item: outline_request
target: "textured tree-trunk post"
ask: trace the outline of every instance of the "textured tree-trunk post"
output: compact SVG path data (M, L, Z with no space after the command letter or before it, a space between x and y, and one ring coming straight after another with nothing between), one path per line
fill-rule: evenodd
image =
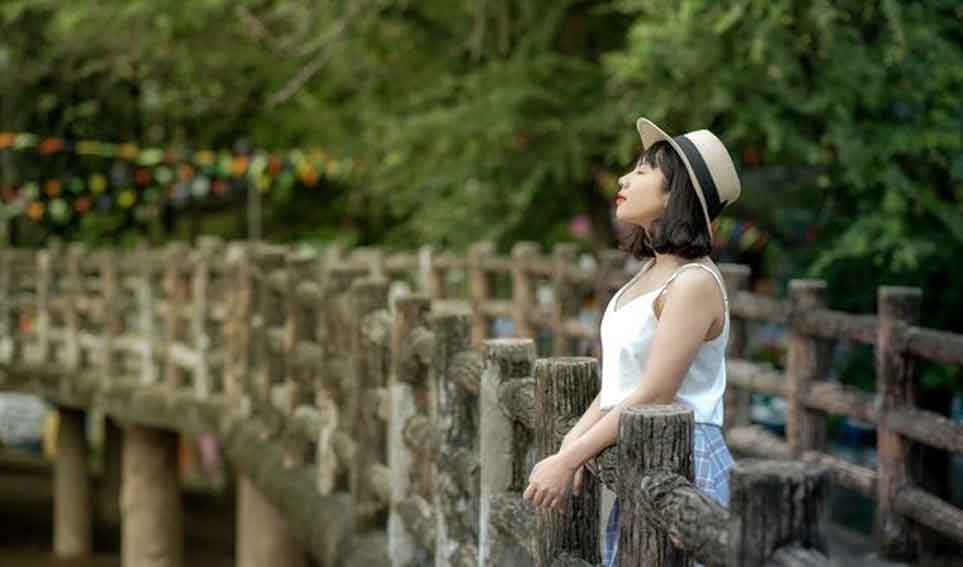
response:
M178 434L131 424L125 431L123 463L123 481L121 505L123 522L122 533L122 566L127 567L180 567L183 563L184 550L183 507L180 499L177 456Z
M182 283L182 275L184 259L187 254L187 250L183 243L174 242L168 245L164 252L164 260L165 266L163 286L165 312L164 317L164 383L175 389L184 385L186 381L186 374L178 363L175 355L176 345L182 338L183 330L183 324L181 313L186 297L185 289Z
M568 336L565 331L565 318L573 307L575 300L574 290L567 276L568 270L575 266L577 255L577 246L570 243L555 244L552 254L554 268L553 281L553 297L551 322L552 334L552 351L555 356L560 356L573 354Z
M250 289L251 313L247 351L250 361L243 386L255 409L273 411L272 384L285 376L285 361L281 354L278 334L283 336L286 312L282 294L287 288L287 273L285 269L286 248L280 246L257 243L251 246ZM295 542L283 518L246 475L242 474L238 477L237 508L237 540L236 544L237 562L240 567L254 567L262 565L288 565L299 567L306 563L306 556L302 547Z
M311 253L291 252L286 259L287 273L285 299L286 318L283 351L287 361L283 400L286 405L282 408L282 413L289 417L293 416L298 406L309 403L314 405L315 401L312 391L317 383L323 358L317 335L320 322L316 303L311 302L309 293L298 293L312 286L318 290L320 277L319 260ZM305 448L296 442L288 444L286 457L288 464L302 464L305 457ZM319 468L333 468L336 464L332 458L318 464Z
M7 358L8 362L13 363L18 362L21 342L18 338L20 334L18 330L18 321L19 311L16 307L14 295L17 291L17 278L15 272L15 264L14 259L16 254L14 250L0 248L0 304L2 308L0 315L2 317L3 333L2 339L9 342L10 348Z
M355 259L357 264L365 269L363 276L379 279L387 279L384 254L381 249L373 246L360 246L352 250L352 258Z
M485 351L485 364L480 387L480 448L481 478L479 512L479 567L526 567L532 565L534 557L497 523L495 511L496 502L502 495L519 493L525 488L527 479L524 475L524 469L515 463L524 455L519 438L521 425L517 423L507 414L500 401L500 394L512 385L532 378L536 354L534 341L530 339L492 339L484 341Z
M826 283L821 280L792 279L789 286L790 304L790 327L786 374L788 394L787 439L792 456L799 459L804 452L811 450L824 450L826 436L825 417L819 412L806 408L804 400L814 384L824 379L827 374L831 353L825 340L808 336L793 319L825 306Z
M283 333L285 313L280 294L275 290L272 280L284 279L284 268L285 254L282 247L261 244L256 247L255 252L254 297L257 303L252 322L252 350L253 366L251 383L249 392L256 404L266 407L271 406L271 391L273 382L284 375L284 361L275 343L274 337L279 333Z
M366 278L353 283L351 289L352 311L357 319L351 329L355 336L354 357L356 384L351 393L357 400L352 404L355 408L353 432L356 448L352 462L348 463L350 477L349 481L355 512L355 529L362 532L384 524L386 507L379 497L371 481L372 467L383 466L388 462L387 447L387 426L379 414L377 394L386 388L388 379L391 321L388 312L388 285L386 281Z
M307 565L307 554L291 539L285 520L268 500L262 496L253 483L245 477L241 475L238 485L237 532L236 544L237 567L260 567L267 566L290 567L301 567Z
M477 394L482 362L481 356L471 348L471 331L472 313L469 304L455 303L438 309L431 317L431 328L435 338L435 349L432 357L433 393L435 400L434 422L439 441L438 451L432 473L434 478L433 496L437 527L435 565L475 567L477 563L479 464L476 443L478 435L478 411Z
M434 536L419 529L428 526L430 532L434 532L434 520L430 517L431 463L430 455L434 452L431 436L433 432L428 416L434 404L428 383L428 363L417 354L426 342L431 347L430 334L427 330L430 301L426 296L413 295L396 299L391 346L391 370L390 379L391 421L389 427L389 467L391 471L391 505L388 531L389 553L394 567L430 562L432 550L425 545L434 541ZM422 512L419 518L413 518L413 512Z
M116 346L116 338L122 333L122 320L118 305L120 294L116 256L114 252L109 250L100 252L99 257L100 275L102 287L103 313L103 338L102 359L104 380L109 382L117 378L122 372L122 358Z
M139 333L143 342L140 370L140 384L153 384L158 380L154 349L155 335L154 315L156 290L154 285L155 257L151 250L145 247L136 251L140 259L137 268L137 297L139 308L140 323Z
M888 419L891 412L915 407L916 393L914 359L904 353L907 336L907 327L918 322L923 291L917 288L883 286L878 289L878 308L879 325L876 353L876 368L879 418L877 426L878 472L876 522L877 540L881 556L893 559L911 560L918 554L920 539L919 529L907 518L900 515L895 508L896 491L903 486L915 486L918 482L919 472L911 461L914 442L889 428Z
M35 258L37 263L36 288L36 315L34 324L37 350L36 355L38 360L42 362L51 362L52 349L50 333L51 327L50 298L50 289L52 281L52 264L54 260L52 251L48 249L42 249L36 252Z
M534 369L535 383L535 432L536 462L557 452L564 436L589 406L599 390L599 368L597 359L589 357L556 357L536 360ZM596 479L590 475L584 475L581 493L578 497L571 493L565 499L563 511L538 511L537 526L538 531L536 565L549 567L561 553L565 553L597 565L599 561L599 489ZM641 562L622 562L621 565L636 565Z
M207 333L208 291L209 285L211 244L201 239L196 250L192 254L190 335L193 349L196 359L193 369L192 378L195 395L201 398L207 398L212 394L208 365L210 338Z
M693 443L694 417L692 409L678 404L649 405L624 409L620 415L618 439L618 474L617 491L620 505L618 557L619 565L645 565L655 567L670 567L690 565L687 554L673 545L666 532L659 529L646 515L640 500L641 493L639 489L642 479L650 472L667 471L676 473L690 481L694 480L692 449Z
M725 393L724 405L725 425L726 430L736 427L750 425L750 414L751 392L744 389L728 387ZM723 263L719 266L724 278L731 311L733 299L738 292L749 291L750 275L750 268L744 265ZM742 358L747 344L747 326L744 320L735 318L730 314L730 333L726 353L728 358Z
M64 325L65 344L64 353L65 366L73 371L78 371L86 362L86 358L81 356L82 350L80 346L80 326L81 328L79 306L83 300L83 281L80 268L80 263L85 251L82 244L71 244L68 249L65 260L65 275L64 290L65 294Z
M538 256L540 249L539 244L534 242L518 242L513 246L511 254L512 261L512 296L514 307L516 329L514 335L518 337L534 337L536 330L533 324L532 317L537 305L532 278L528 271L531 261Z
M496 246L490 241L480 241L471 245L468 256L469 293L474 317L472 329L472 344L480 344L489 334L489 318L484 312L484 306L491 296L489 275L485 267L486 259L494 255Z
M825 513L825 500L828 490L828 470L821 466L794 461L743 459L736 462L730 472L729 550L726 565L734 567L761 567L767 564L776 550L786 546L793 546L826 554L827 542L822 530Z
M83 411L60 407L56 458L54 468L54 554L60 558L69 558L89 555L92 550L92 526L91 483L87 468L87 446L85 432L85 415Z
M435 265L438 252L431 244L425 244L420 247L418 251L418 292L425 294L432 299L440 299L444 298L444 281L442 275L442 270Z
M242 383L246 374L251 370L250 343L250 324L252 301L252 287L248 249L245 245L234 243L229 247L227 255L228 269L227 273L231 284L228 289L227 310L227 317L225 325L225 338L228 355L224 370L224 393L227 398L240 402L245 393Z
M322 277L323 308L320 314L320 337L323 361L323 376L315 383L316 393L315 405L325 420L319 439L319 451L333 452L333 435L337 429L351 436L355 418L358 410L356 406L361 395L355 365L358 355L355 329L357 322L353 307L351 288L354 282L367 276L368 268L341 264L329 267ZM322 459L318 467L319 487L333 487L336 481L343 481L350 485L350 473L346 466L339 468L336 458Z

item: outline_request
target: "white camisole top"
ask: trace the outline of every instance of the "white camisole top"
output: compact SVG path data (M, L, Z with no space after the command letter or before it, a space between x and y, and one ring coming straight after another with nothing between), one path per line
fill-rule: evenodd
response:
M601 376L600 409L608 409L618 404L639 385L658 321L654 312L653 303L679 273L692 266L700 267L710 272L719 284L724 302L725 317L723 329L718 336L701 344L690 367L682 381L675 401L693 408L695 422L723 426L723 396L726 384L725 352L730 332L729 307L724 284L717 273L703 263L690 263L679 267L662 286L634 298L616 310L615 306L619 297L652 264L651 260L642 271L615 293L608 303L600 324L601 350Z

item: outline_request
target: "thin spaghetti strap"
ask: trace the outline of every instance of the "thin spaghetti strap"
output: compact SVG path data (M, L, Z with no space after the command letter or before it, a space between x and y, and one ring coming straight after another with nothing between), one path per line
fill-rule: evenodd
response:
M658 295L660 296L667 290L668 286L679 273L689 266L698 266L707 270L716 280L720 287L726 312L728 312L728 298L725 286L721 279L716 272L704 264L696 262L685 264L676 269L673 273L663 285L662 289Z

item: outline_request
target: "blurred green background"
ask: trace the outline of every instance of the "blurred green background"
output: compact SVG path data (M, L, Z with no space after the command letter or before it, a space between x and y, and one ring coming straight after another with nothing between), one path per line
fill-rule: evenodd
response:
M912 285L924 288L923 324L963 333L963 102L963 6L959 1L647 0L589 1L553 0L292 1L206 0L4 0L0 8L0 131L165 147L210 148L242 152L321 148L332 159L351 163L350 172L307 185L295 178L265 193L263 234L271 240L410 248L428 241L459 252L478 239L494 239L502 252L520 238L544 243L575 241L588 251L615 245L612 205L616 177L630 165L639 148L634 119L645 115L673 134L708 127L724 138L743 178L743 196L725 215L765 236L750 251L736 241L720 251L720 259L752 263L761 287L780 295L790 277L826 278L832 307L853 312L874 312L878 284ZM6 212L7 239L24 246L41 245L52 236L98 244L125 244L144 237L156 242L211 232L229 238L243 236L243 198L212 205L191 200L187 207L97 208L59 223ZM117 168L109 159L9 150L0 151L0 179L9 202L25 179L64 178ZM922 381L933 392L962 389L959 368L925 366ZM867 351L846 364L848 381L871 387L872 354Z

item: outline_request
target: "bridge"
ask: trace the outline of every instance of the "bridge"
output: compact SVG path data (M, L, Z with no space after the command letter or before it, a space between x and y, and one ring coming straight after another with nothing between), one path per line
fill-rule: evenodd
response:
M828 482L850 487L876 501L876 548L883 557L913 561L919 554L925 528L963 543L963 511L924 489L909 455L921 444L963 454L963 424L915 407L915 357L963 366L963 337L918 326L920 289L881 287L877 315L855 315L826 309L824 282L794 279L787 301L750 294L746 266L722 265L733 308L726 435L731 448L744 456L731 473L732 504L723 509L691 484L692 411L676 405L639 408L622 414L619 443L595 458L583 491L557 512L536 511L520 499L532 463L556 451L562 436L593 399L599 387L598 356L575 356L597 338L597 327L574 316L584 297L602 306L628 276L622 253L606 252L588 262L565 244L545 254L533 243L518 243L509 257L499 257L489 242L478 243L464 258L426 247L414 253L392 253L372 248L311 250L204 238L193 249L183 244L123 251L56 245L41 250L7 249L0 252L0 388L36 394L56 404L60 417L54 481L54 552L64 558L91 553L92 496L86 466L85 412L98 409L122 427L123 460L116 497L122 508L122 561L125 566L178 566L184 562L183 508L176 470L176 432L217 435L238 475L238 565L259 565L586 565L599 564L600 486L605 485L624 502L619 551L621 564L681 565L692 559L708 565L823 565L830 561L824 519ZM876 426L880 462L874 469L847 462L826 451L827 415L855 416ZM868 392L826 381L830 341L845 339L875 347L877 391ZM748 321L784 323L790 331L785 371L743 359ZM748 422L748 395L753 391L784 397L790 409L785 440ZM491 338L494 317L511 317L517 338Z

